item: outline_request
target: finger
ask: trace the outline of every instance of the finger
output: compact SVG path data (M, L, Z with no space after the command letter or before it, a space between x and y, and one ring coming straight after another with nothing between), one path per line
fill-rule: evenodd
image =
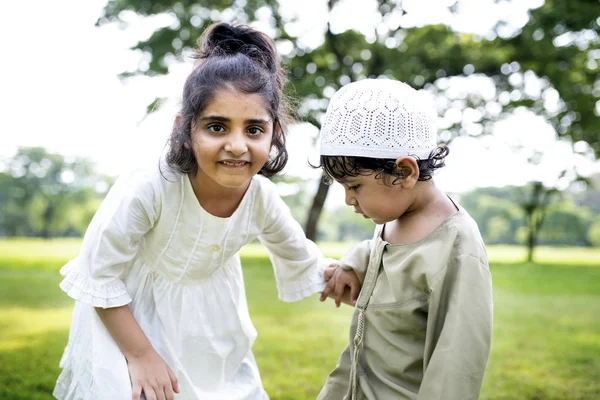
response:
M332 297L336 300L336 304L338 304L341 299L342 299L346 285L345 285L341 283L336 285L334 289L334 293L330 296Z
M354 284L350 286L351 296L351 300L354 305L356 304L358 297L360 293L360 284L357 282L354 283Z
M166 389L170 387L170 381L169 383L161 384L156 390L155 388L156 399L159 400L166 400L166 394L165 396Z
M333 276L335 272L335 269L326 269L324 272L324 279L325 281L329 281Z
M322 291L320 299L321 302L325 301L330 294L335 288L335 280L330 280L327 284L323 291Z
M172 389L175 393L179 393L179 390L178 381L175 375L170 368L168 368L168 372L171 382Z
M141 395L142 389L140 385L139 384L135 384L132 388L132 400L139 400L141 399Z
M341 304L340 300L336 299L335 302L337 308L339 308Z
M144 394L146 398L146 400L158 400L154 389L149 386L148 387L143 389Z

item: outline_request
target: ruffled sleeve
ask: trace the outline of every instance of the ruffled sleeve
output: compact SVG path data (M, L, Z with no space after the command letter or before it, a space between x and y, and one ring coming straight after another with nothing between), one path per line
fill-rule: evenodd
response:
M144 234L152 228L157 218L160 207L160 199L148 173L136 172L120 178L112 187L93 218L85 234L79 255L64 266L59 272L66 278L60 283L61 289L74 299L93 306L104 308L116 307L128 304L132 300L123 281L131 262L137 253Z
M315 293L320 292L324 289L326 283L323 274L325 269L332 263L337 263L337 260L324 257L315 243L307 239L300 225L292 216L289 209L277 193L273 183L268 191L270 207L266 210L264 226L259 239L267 249L273 266L280 299L287 302L297 301Z

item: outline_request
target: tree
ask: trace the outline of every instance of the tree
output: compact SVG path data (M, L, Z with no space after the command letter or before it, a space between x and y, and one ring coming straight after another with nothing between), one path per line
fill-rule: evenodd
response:
M89 223L89 219L84 223L82 219L90 218L90 213L84 209L96 195L96 186L103 178L95 176L91 162L81 159L67 160L64 156L47 152L44 148L36 147L24 148L19 149L16 155L6 162L6 171L0 174L1 183L0 200L2 204L0 215L0 229L9 236L22 235L28 236L33 235L47 238L64 234L70 230L81 231Z
M593 245L591 246L600 247L600 219L596 219L596 220L590 227L588 233L588 241Z
M548 207L551 203L552 197L558 194L557 190L553 188L546 188L542 182L532 182L530 193L523 193L523 199L520 203L526 218L527 238L526 236L527 256L527 261L532 263L534 250L537 243L537 239L543 223L546 213Z
M147 68L126 72L123 76L165 74L178 55L189 53L205 27L211 22L220 20L248 22L260 12L271 25L277 44L288 49L283 55L296 94L300 99L299 118L319 127L328 99L342 85L362 78L385 76L407 82L417 88L424 88L439 96L438 111L445 123L439 139L448 142L460 135L478 136L491 131L491 124L517 108L526 107L547 118L561 136L576 142L587 142L597 157L600 153L600 140L597 107L598 90L594 87L598 73L597 54L598 41L597 0L562 1L549 0L537 9L530 11L527 23L521 27L511 27L509 21L499 21L487 38L459 32L446 25L402 26L404 12L401 1L377 0L376 18L380 23L376 26L338 32L332 29L332 16L340 5L337 0L327 0L328 19L323 29L322 43L314 48L299 44L289 28L296 21L274 0L248 0L240 2L204 1L193 2L169 0L154 1L110 0L99 23L122 21L128 10L143 16L170 15L172 24L157 29L151 37L138 43L133 49L144 53L149 61ZM454 78L491 78L496 88L491 96L473 93L452 94L449 82ZM313 201L306 226L307 237L315 239L317 224L329 188L322 182ZM531 80L543 82L540 92L527 90ZM461 12L461 0L448 7L453 13ZM556 94L556 104L548 110L548 99Z
M553 245L588 246L590 243L587 237L591 219L590 213L587 209L575 208L571 202L562 202L552 207L552 209L548 211L543 228L540 232L539 238L541 243Z

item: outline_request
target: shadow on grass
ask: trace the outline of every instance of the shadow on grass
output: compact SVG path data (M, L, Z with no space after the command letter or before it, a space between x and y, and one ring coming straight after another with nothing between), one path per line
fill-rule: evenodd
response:
M22 337L28 345L21 347L0 350L0 399L7 400L48 400L53 399L52 392L59 373L59 361L67 341L68 333L67 329L45 331L44 334L29 335Z

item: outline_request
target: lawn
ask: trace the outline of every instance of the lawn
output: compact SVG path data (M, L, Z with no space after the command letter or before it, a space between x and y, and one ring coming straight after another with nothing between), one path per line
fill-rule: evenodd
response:
M600 250L565 248L540 248L537 255L538 264L521 263L525 250L515 247L492 247L489 251L494 282L495 318L493 347L481 399L600 399ZM60 266L77 252L80 240L0 240L0 400L24 400L49 399L57 375L60 356L67 339L72 303L58 288ZM250 311L259 334L254 349L266 389L272 400L314 399L328 373L335 365L337 358L347 341L347 327L351 313L350 307L335 308L332 302L325 304L319 303L316 296L294 304L278 302L268 257L260 246L253 245L246 248L242 255ZM323 244L324 251L333 257L341 255L348 244Z

